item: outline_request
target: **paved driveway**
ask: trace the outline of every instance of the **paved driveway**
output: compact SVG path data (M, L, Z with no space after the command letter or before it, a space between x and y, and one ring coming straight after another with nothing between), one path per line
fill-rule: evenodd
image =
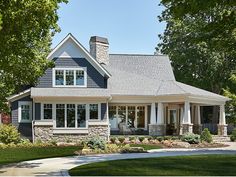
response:
M182 155L187 155L210 154L236 154L236 148L226 148L222 149L212 149L190 150L177 149L167 150L162 149L150 152L151 153L128 154L116 154L88 156L78 156L70 157L54 158L35 160L22 162L17 164L13 164L8 166L6 166L0 169L0 175L5 176L57 176L68 175L67 171L72 168L81 165L89 163L109 160L124 159L144 158L151 157L175 156ZM236 144L232 144L235 146L236 147Z

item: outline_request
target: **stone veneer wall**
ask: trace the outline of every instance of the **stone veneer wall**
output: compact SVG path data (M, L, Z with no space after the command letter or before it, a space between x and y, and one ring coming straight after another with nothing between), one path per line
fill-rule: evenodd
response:
M69 141L74 142L79 142L88 138L98 136L103 139L105 140L109 140L110 130L110 129L108 125L89 125L88 128L88 134L53 134L53 128L52 126L48 126L36 125L38 126L34 126L34 135L35 141L39 140L43 142L47 142L53 140L54 140L58 142L65 142L69 140Z

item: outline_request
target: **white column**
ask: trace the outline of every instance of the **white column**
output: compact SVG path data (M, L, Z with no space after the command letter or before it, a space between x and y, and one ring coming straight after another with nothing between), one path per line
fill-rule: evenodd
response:
M184 111L182 106L180 109L180 125L184 124L183 123Z
M157 120L156 122L156 106L154 101L151 105L151 117L150 124L156 124Z
M220 111L219 124L222 125L226 125L225 114L225 105L220 105Z
M198 104L196 107L196 115L197 113L196 117L196 121L197 125L200 125L201 124L201 120L200 107Z
M158 103L158 107L157 120L157 124L160 125L164 124L163 108L163 103L159 102Z
M185 101L184 107L184 111L183 124L191 124L191 116L190 109L190 105L189 101Z

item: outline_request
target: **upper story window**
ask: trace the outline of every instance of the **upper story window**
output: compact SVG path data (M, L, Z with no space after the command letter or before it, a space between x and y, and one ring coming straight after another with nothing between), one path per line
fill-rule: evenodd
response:
M87 74L86 69L87 68L54 68L53 71L53 86L56 87L86 87Z

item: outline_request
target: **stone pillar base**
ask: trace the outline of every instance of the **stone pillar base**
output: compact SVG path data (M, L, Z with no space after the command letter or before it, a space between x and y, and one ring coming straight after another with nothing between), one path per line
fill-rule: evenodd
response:
M184 124L180 125L180 135L187 133L193 133L193 124Z
M217 127L218 125L218 135L223 136L227 136L227 124L223 125L218 124Z
M149 124L149 135L154 136L161 136L165 135L166 131L166 125L164 124L160 125L156 124Z
M193 133L197 134L201 134L202 130L202 124L194 124L193 127Z

